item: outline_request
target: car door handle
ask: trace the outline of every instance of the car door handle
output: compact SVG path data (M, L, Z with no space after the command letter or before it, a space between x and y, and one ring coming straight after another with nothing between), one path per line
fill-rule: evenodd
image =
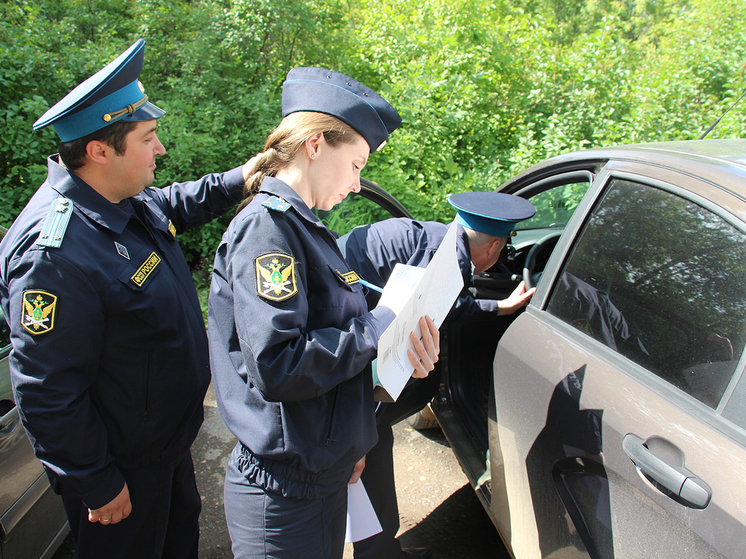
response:
M0 418L0 435L6 435L14 430L18 423L18 411L16 405L13 408Z
M623 440L623 448L625 452L641 472L660 490L680 503L693 508L700 509L707 507L711 498L711 490L708 485L687 469L682 466L669 464L657 456L646 446L645 441L633 434L627 434Z

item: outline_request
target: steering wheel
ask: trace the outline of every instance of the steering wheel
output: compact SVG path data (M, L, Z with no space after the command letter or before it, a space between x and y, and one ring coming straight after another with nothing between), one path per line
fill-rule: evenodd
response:
M541 276L541 271L534 275L534 269L537 257L548 247L556 245L557 241L563 232L559 231L548 234L533 245L528 254L524 263L523 276L524 286L527 291L535 286L538 282Z

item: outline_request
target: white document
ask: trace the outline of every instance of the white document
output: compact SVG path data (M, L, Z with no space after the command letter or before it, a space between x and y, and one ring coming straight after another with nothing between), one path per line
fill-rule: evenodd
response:
M397 263L394 268L390 277L384 287L378 306L384 306L390 308L395 314L399 315L424 275L427 268L423 268Z
M348 497L347 518L345 539L345 543L349 543L359 541L370 537L382 531L382 528L365 489L362 480L358 480L356 483L348 484Z
M417 281L416 274L408 270L409 266L400 267L400 277L392 276L385 286L379 305L388 306L398 314L395 319L382 335L379 341L377 368L378 381L391 400L395 401L401 393L413 371L406 351L413 347L408 335L413 331L420 337L419 318L427 314L439 328L464 286L463 278L458 262L456 248L457 226L453 222L432 260Z

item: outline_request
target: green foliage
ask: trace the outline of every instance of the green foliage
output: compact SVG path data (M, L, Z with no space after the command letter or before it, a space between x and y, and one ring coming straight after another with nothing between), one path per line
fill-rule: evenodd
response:
M158 162L156 186L237 167L262 148L266 135L280 120L281 85L287 70L298 65L319 65L350 74L380 92L401 112L403 123L380 153L372 155L364 175L390 191L419 219L449 220L454 215L447 196L462 190L491 190L539 160L573 150L619 143L696 138L739 97L746 86L743 79L746 54L746 5L742 0L427 0L364 0L355 4L334 0L57 0L7 0L0 5L0 125L5 140L0 148L0 224L8 226L45 177L45 157L56 150L54 131L31 132L32 123L54 102L141 36L147 40L145 66L141 79L151 100L169 112L159 123L159 135L168 151ZM179 237L198 282L206 282L213 254L230 216ZM709 137L742 137L746 124L746 105L738 105L714 130ZM368 210L354 205L334 216L332 227L343 232L366 217ZM559 215L567 209L548 207Z
M588 182L568 184L561 188L553 188L532 197L531 201L536 209L536 214L531 218L521 223L519 229L558 227L566 225L590 186Z

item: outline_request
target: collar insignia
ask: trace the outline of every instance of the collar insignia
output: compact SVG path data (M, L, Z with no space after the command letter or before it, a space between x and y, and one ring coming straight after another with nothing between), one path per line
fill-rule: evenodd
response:
M32 291L25 291L23 295L22 326L30 333L34 335L42 334L51 331L54 325L57 296L51 294L43 291L34 290Z
M176 238L176 229L170 219L169 221L168 230L171 235L175 238Z
M257 284L257 294L261 297L273 301L280 302L288 299L297 293L297 288L295 274L295 261L293 257L285 254L277 253L271 253L259 257L255 260Z

